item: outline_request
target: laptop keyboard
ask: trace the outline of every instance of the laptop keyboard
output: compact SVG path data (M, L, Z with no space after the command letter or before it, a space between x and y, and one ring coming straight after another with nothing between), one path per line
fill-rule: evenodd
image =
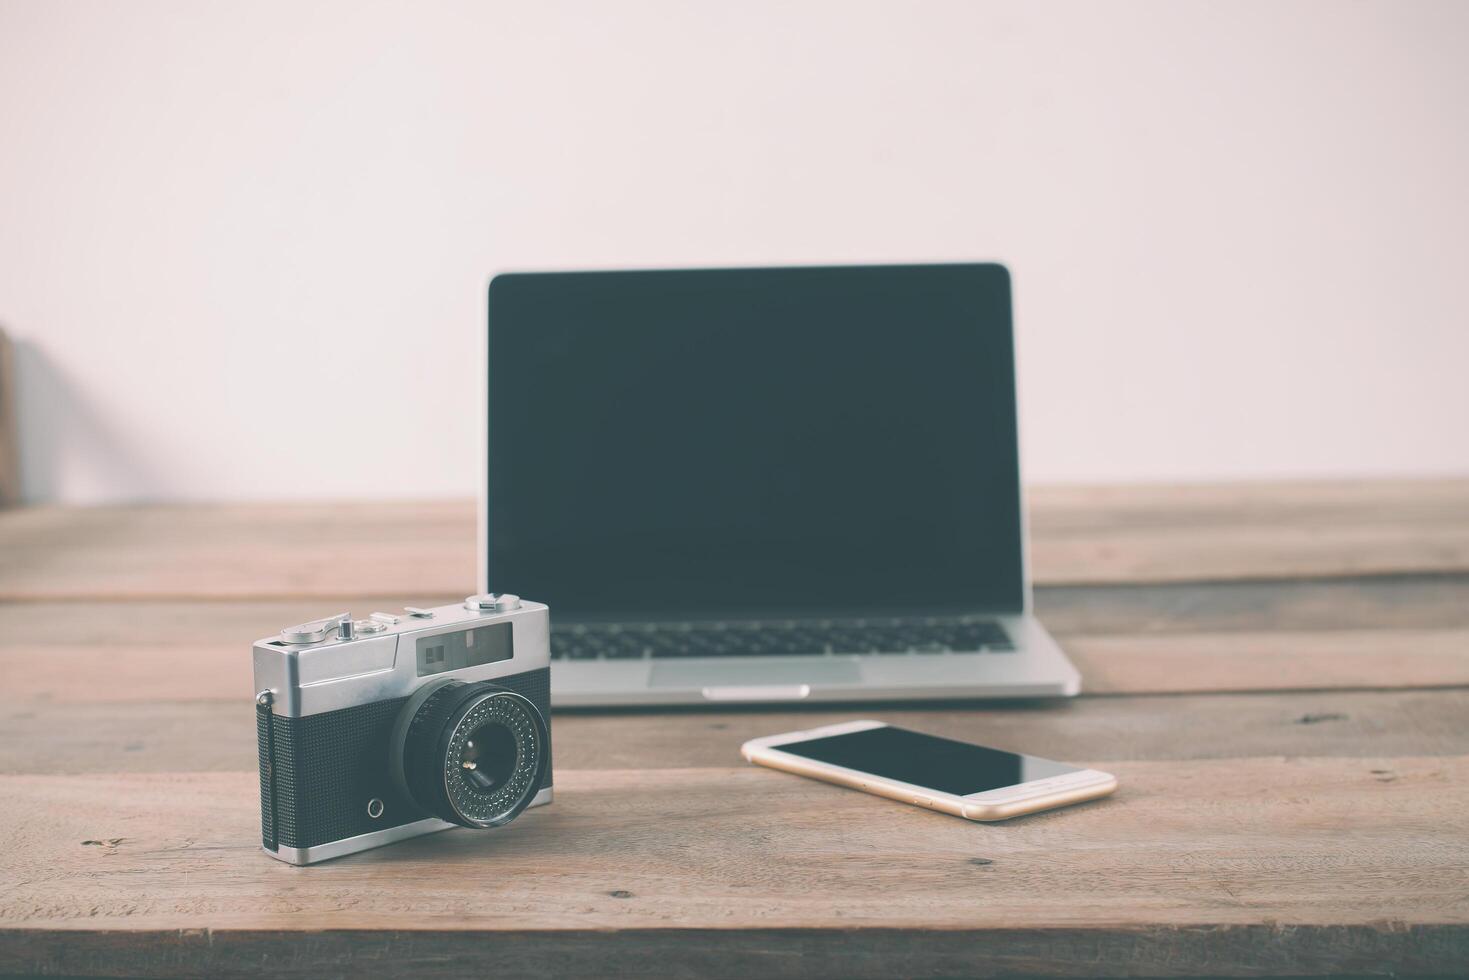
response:
M698 657L941 653L948 652L1011 652L1015 648L1000 624L990 620L925 618L868 620L590 625L552 627L551 659L572 660Z

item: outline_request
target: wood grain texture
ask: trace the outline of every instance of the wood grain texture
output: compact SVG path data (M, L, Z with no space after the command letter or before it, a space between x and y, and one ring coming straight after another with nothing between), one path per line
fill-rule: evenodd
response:
M1039 487L1028 490L1033 567L1047 584L1309 577L1463 571L1469 561L1469 479L1425 481L1348 481L1155 486Z
M15 928L185 934L196 925L217 939L236 930L318 931L417 928L476 935L514 963L521 945L536 947L538 930L590 931L678 927L665 938L703 966L742 973L763 961L747 947L710 948L700 930L756 929L776 951L808 930L839 931L860 947L865 926L925 935L957 930L994 940L947 949L951 970L1052 974L1076 971L1067 948L1050 957L1004 944L1011 931L1087 930L1106 960L1178 930L1224 929L1234 957L1312 963L1313 971L1351 969L1361 945L1395 930L1436 928L1431 942L1387 944L1395 966L1447 974L1458 966L1469 934L1469 758L1253 759L1195 763L1094 761L1120 774L1124 789L1117 798L998 825L978 825L755 767L561 773L555 804L490 834L455 830L303 870L276 863L258 852L253 773L0 777L0 818L10 831L10 872L0 905L0 944L18 945ZM1173 943L1171 972L1207 972L1209 944ZM1335 954L1314 941L1320 928L1352 928ZM565 972L596 972L593 946ZM339 967L292 957L291 969Z
M1469 754L1469 690L1352 692L1093 698L1065 701L954 703L909 707L887 704L778 710L762 709L554 713L552 724L557 769L699 768L738 764L738 746L749 738L862 718L875 718L910 728L1060 759L1076 759L1098 754L1122 760L1181 760L1283 755L1295 757L1420 756ZM252 709L247 698L230 701L21 704L0 700L0 773L94 773L253 770L257 763Z
M83 508L39 507L0 513L0 600L66 599L82 596L98 599L167 598L286 598L396 595L417 589L428 595L466 595L474 590L474 507L468 502L439 503L180 505Z
M1055 587L1039 590L1037 611L1081 669L1089 695L1299 689L1388 689L1469 685L1469 575L1304 582ZM402 595L383 599L354 597L326 607L321 600L234 602L139 601L132 603L0 602L0 698L10 700L87 701L92 700L239 699L250 687L249 644L281 626L349 608L362 616L374 609L449 601L447 597Z
M1063 645L1085 680L1085 690L1092 694L1141 693L1159 694L1210 691L1369 689L1464 686L1469 683L1469 630L1384 630L1366 631L1284 632L1066 638Z
M1080 666L1090 696L1072 701L556 713L557 802L493 833L450 832L304 870L260 855L248 645L282 625L332 612L452 601L472 589L472 509L463 503L18 510L0 515L0 974L182 976L578 976L1154 976L1376 974L1462 976L1469 953L1469 481L1174 488L1049 488L1032 492L1038 612ZM749 737L861 717L1102 766L1123 778L1117 798L998 825L969 823L739 763L736 747Z
M648 978L749 977L776 980L825 976L846 978L1111 977L1331 976L1352 980L1389 976L1462 980L1463 930L1461 926L1414 926L1385 922L1366 926L1227 926L907 930L889 929L652 929L495 931L420 929L277 931L224 929L94 931L15 928L0 938L0 975L129 977L448 978L491 975L499 978L580 977Z
M1384 630L1136 636L1062 636L1060 642L1083 675L1086 695L1106 695L1294 690L1330 690L1453 687L1469 684L1469 630ZM6 699L54 701L149 701L195 697L238 700L250 693L249 644L211 644L185 648L136 644L113 646L53 643L28 645L5 643L0 644L0 689Z
M1056 636L1176 633L1207 633L1448 628L1469 628L1469 576L1442 574L1343 579L1125 584L1094 586L1039 586L1035 591L1035 612Z
M464 595L474 588L474 506L467 500L423 503L275 504L27 509L0 514L0 599L31 600L86 595L110 599L395 596L414 589L433 595ZM1469 480L1344 484L1244 484L1232 487L1108 488L1037 488L1030 494L1032 570L1042 584L1235 580L1469 571Z
M1035 612L1057 637L1159 634L1469 628L1469 574L1355 579L1085 586L1041 586L1036 591ZM270 600L215 600L204 598L116 603L82 598L0 604L0 644L87 644L119 647L153 645L172 647L217 644L246 646L282 625L349 608L360 615L375 609L394 610L406 603L425 605L456 601L462 595L404 592L383 596L358 595Z

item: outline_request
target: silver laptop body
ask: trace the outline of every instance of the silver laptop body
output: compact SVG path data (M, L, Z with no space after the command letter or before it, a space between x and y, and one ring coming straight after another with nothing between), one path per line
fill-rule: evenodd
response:
M481 485L479 589L535 594L551 606L552 704L561 707L1074 696L1081 686L1077 671L1032 613L1017 446L1009 273L993 263L948 265L502 274L490 284L486 469Z

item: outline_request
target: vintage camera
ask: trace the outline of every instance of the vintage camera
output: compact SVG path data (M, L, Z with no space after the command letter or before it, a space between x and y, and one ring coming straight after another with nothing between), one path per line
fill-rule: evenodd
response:
M552 802L548 607L507 594L470 596L464 603L353 619L346 613L292 627L253 645L264 850L282 861L303 865L454 827L491 828L510 822L528 807Z

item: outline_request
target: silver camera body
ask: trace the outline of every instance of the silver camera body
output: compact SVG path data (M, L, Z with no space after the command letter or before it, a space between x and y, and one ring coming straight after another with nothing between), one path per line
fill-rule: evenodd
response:
M458 826L485 828L506 824L528 807L552 802L548 607L503 593L468 597L463 603L353 619L345 613L285 629L253 644L264 850L281 861L303 865Z

